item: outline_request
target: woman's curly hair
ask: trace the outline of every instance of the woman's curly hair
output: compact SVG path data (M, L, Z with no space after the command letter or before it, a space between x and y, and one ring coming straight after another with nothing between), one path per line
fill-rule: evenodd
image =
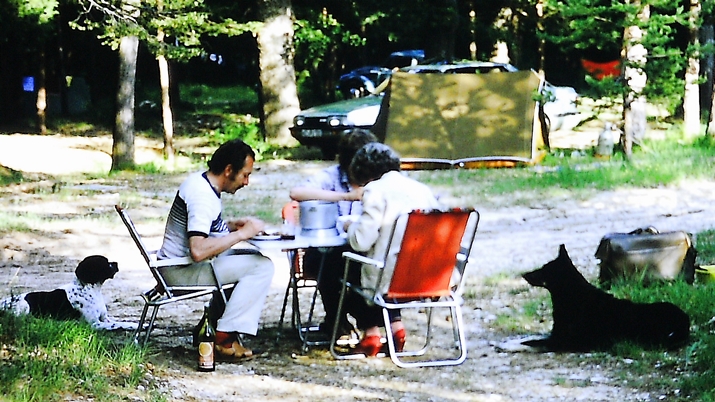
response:
M373 142L365 145L357 151L350 165L350 173L351 181L358 185L364 185L372 181L379 179L384 174L390 171L400 171L400 157L393 149L386 145L377 142Z

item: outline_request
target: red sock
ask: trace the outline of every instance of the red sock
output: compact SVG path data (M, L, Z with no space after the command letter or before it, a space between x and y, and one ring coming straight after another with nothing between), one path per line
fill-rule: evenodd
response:
M230 347L234 341L234 337L233 333L218 331L216 331L216 334L215 343L221 345L221 346Z

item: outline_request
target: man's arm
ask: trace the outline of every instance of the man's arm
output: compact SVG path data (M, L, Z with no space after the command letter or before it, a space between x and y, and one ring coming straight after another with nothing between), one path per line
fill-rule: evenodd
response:
M265 225L263 221L255 218L244 218L226 223L231 231L227 235L219 237L213 237L193 236L189 238L189 246L192 259L197 262L213 257L230 248L234 245L240 242L248 239L256 235L263 230Z

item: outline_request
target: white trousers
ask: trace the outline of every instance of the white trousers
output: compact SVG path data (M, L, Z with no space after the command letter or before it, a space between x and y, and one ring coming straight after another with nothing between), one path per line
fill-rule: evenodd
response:
M215 258L213 263L217 278L221 284L235 283L236 284L226 305L225 311L218 321L216 330L224 332L235 332L252 335L256 335L260 317L274 274L274 266L270 259L252 250L236 250L230 249ZM198 263L184 267L169 267L162 270L162 274L169 285L182 284L210 284L214 282L209 263Z

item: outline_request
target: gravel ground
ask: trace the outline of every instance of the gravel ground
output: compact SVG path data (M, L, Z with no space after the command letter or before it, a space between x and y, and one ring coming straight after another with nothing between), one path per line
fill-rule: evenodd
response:
M190 342L190 328L200 317L203 301L191 301L161 308L152 341L153 380L170 401L214 400L219 401L374 401L644 401L667 400L674 395L644 386L649 380L628 374L627 367L633 361L608 355L509 353L498 352L495 345L530 333L548 333L550 321L528 323L520 332L500 332L491 325L499 314L513 311L531 298L545 294L530 288L518 275L539 266L554 258L561 243L566 245L577 267L592 281L597 275L596 261L593 255L600 238L608 232L627 231L649 224L662 230L686 230L693 233L715 227L715 179L671 187L603 192L585 200L543 199L526 206L497 207L476 205L482 217L468 272L469 296L464 308L469 354L465 363L456 367L399 369L387 358L335 361L325 349L317 346L304 353L289 326L277 327L288 274L285 257L279 253L268 254L276 263L276 273L264 312L258 337L247 340L252 347L265 349L265 354L242 364L219 363L215 373L200 373L195 370L195 351ZM168 175L158 182L137 180L128 183L120 179L89 181L74 189L86 192L85 197L68 204L59 197L37 196L38 189L51 189L53 181L0 188L0 198L6 211L50 213L74 219L58 219L38 229L0 236L0 280L4 285L2 295L29 289L49 289L70 280L76 263L88 254L103 254L119 262L120 273L104 287L111 314L126 320L137 320L142 307L138 295L154 283L120 221L110 213L124 191L140 190L147 196L132 202L131 213L150 246L158 246L173 191L185 175ZM225 202L240 205L253 197L260 200L272 197L278 206L287 200L287 188L305 175L325 165L318 162L264 163L249 187ZM672 368L653 368L653 376L678 378ZM113 216L104 220L77 219L77 216ZM55 163L68 163L55 148ZM6 149L8 136L0 136L0 149ZM447 337L441 336L436 346L446 347ZM20 143L12 143L13 149L28 149Z

